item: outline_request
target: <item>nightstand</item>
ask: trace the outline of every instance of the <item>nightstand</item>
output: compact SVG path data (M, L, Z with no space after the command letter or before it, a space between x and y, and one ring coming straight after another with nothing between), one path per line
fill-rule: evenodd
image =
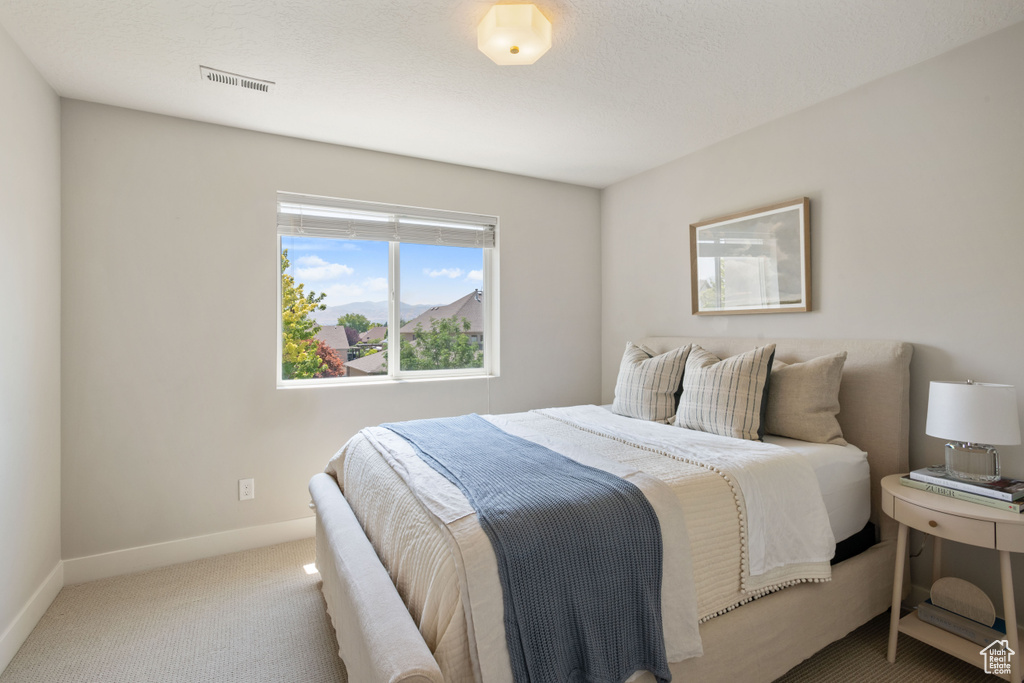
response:
M978 504L959 500L905 486L900 483L900 475L890 475L882 479L882 510L899 523L894 580L892 610L888 651L888 662L895 662L898 632L903 633L975 665L983 666L981 646L918 619L916 611L899 619L909 528L917 529L934 537L935 545L932 582L941 577L940 566L942 538L978 547L991 548L999 551L1004 616L1011 650L1017 653L1011 657L1012 681L1021 682L1021 659L1024 655L1019 647L1023 633L1018 631L1010 562L1010 552L1024 552L1024 515L995 509Z

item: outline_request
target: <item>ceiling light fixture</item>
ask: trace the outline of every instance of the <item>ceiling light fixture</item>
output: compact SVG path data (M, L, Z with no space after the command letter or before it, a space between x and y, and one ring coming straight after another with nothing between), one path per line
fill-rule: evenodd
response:
M527 65L532 64L551 48L551 24L534 4L508 4L492 6L478 26L478 48L498 65Z

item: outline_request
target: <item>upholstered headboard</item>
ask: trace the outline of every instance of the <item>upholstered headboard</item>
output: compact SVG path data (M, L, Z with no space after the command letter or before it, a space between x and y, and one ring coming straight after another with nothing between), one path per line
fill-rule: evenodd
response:
M637 341L660 353L690 343L695 343L722 358L738 354L768 343L776 343L776 358L787 363L807 361L823 355L844 351L848 353L839 395L841 411L837 417L847 440L867 452L871 472L872 520L880 530L882 539L895 537L896 524L880 511L880 481L886 475L909 471L909 410L910 364L913 346L905 342L862 340L728 338L724 337L650 337Z

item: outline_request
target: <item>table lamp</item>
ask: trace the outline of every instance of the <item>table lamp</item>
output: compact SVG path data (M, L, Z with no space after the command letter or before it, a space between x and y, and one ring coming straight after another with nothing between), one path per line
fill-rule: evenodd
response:
M1021 441L1016 391L1012 385L977 383L969 380L965 382L930 382L926 429L928 435L949 440L945 447L945 465L948 476L971 482L991 482L1001 478L998 452L992 445L1019 445Z

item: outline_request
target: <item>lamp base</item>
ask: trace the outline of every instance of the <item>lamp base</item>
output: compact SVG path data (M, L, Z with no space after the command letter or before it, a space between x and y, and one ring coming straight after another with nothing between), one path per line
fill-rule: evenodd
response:
M945 444L945 455L946 471L949 476L965 481L987 483L1000 479L1000 472L998 452L994 447L982 444L955 442Z

